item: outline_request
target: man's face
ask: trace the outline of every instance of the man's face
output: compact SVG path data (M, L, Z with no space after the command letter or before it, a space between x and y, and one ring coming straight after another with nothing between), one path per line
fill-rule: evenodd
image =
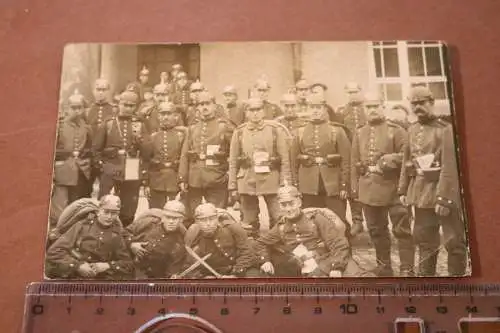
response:
M283 107L284 115L287 119L288 118L296 117L297 115L298 108L296 103L285 103L287 104L283 104Z
M160 112L158 115L160 123L161 126L164 127L171 128L176 126L178 119L178 114L175 112L171 111L168 111L164 112Z
M132 116L134 113L136 109L136 103L128 101L120 101L119 106L119 115L122 116Z
M167 82L168 78L168 73L166 72L161 72L160 75L160 81L163 82Z
M282 213L285 218L291 219L295 218L300 215L301 211L301 207L302 203L300 197L295 197L297 198L291 198L287 200L280 200L279 202L280 208Z
M139 77L139 79L140 83L145 84L147 83L149 79L148 75L141 74Z
M109 89L106 87L100 86L96 86L94 90L94 97L97 102L102 102L108 99Z
M263 101L267 101L269 93L269 89L267 88L258 88L257 91L257 97L258 97Z
M157 104L159 104L165 101L166 101L167 96L166 92L159 92L159 91L154 93L154 99Z
M166 232L172 232L176 231L178 227L183 221L183 217L172 214L168 212L166 212L164 217L162 219L163 228L164 228Z
M365 111L369 121L372 121L380 119L384 117L384 109L382 104L378 102L372 102L365 104Z
M249 121L253 123L260 123L264 118L264 111L262 107L251 107L253 108L249 108L246 112L246 116Z
M217 229L218 227L218 217L215 213L215 215L206 216L202 217L196 219L196 223L199 223L201 231L205 237L208 237L213 235Z
M177 83L180 88L181 86L181 88L186 86L188 82L186 77L180 77L179 79L178 77Z
M314 86L311 90L312 93L315 94L324 94L325 90L321 86L317 85L318 86Z
M326 119L327 114L325 106L320 104L313 104L308 106L309 111L311 120L316 121L320 121Z
M393 107L390 113L389 118L394 121L400 123L407 123L408 121L408 116L405 110L398 107L395 107L394 109Z
M413 101L411 102L411 106L412 110L419 120L422 120L427 118L432 115L434 115L434 102L430 100L426 100L422 101Z
M348 90L347 93L349 103L359 103L363 101L361 90Z
M108 227L112 225L116 222L118 221L120 212L119 210L103 208L99 208L97 215L97 220L100 225L104 227Z
M227 105L231 105L236 103L237 99L237 95L233 93L227 93L223 94L223 96L224 100L226 104Z
M309 93L310 89L306 88L297 88L296 92L299 99L303 101L304 100L306 99Z
M74 119L74 120L78 119L82 117L84 113L84 106L81 104L75 104L70 106L69 114L68 114L70 119Z
M215 107L213 102L211 101L202 101L198 103L198 109L202 118L205 119L210 119L214 116L215 112Z

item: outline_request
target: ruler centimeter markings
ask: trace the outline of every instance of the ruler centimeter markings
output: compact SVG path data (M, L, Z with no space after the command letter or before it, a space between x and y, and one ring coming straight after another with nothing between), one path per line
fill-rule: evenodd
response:
M27 290L23 333L37 333L134 332L149 321L179 314L183 315L168 322L183 321L204 320L226 333L265 332L303 333L332 332L384 332L405 333L424 332L447 333L455 332L476 333L500 333L500 285L436 284L389 285L305 283L247 283L180 282L154 283L75 283L53 282L31 284ZM165 327L161 330L144 332L170 332ZM192 332L183 326L185 330L175 332ZM207 328L206 332L214 332Z

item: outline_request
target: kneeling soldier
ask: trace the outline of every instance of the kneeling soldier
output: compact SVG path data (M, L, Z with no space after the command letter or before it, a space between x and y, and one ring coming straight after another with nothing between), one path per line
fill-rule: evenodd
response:
M331 211L324 209L301 209L302 203L301 196L296 187L286 185L278 190L278 199L283 215L276 225L266 234L262 235L257 241L256 248L260 257L261 269L264 273L275 276L288 277L301 276L318 277L369 276L366 272L362 271L351 258L351 249L346 234L346 227L342 220Z
M233 277L259 277L259 270L257 264L257 259L253 251L251 242L247 236L246 231L235 221L220 213L225 210L217 209L213 204L207 203L203 203L195 209L195 223L190 227L186 233L185 240L186 248L194 260L199 262L201 270L194 271L189 277L199 277L214 276L218 278Z
M118 279L128 279L132 277L133 269L133 264L123 236L123 228L119 219L119 214L121 206L120 198L111 194L103 197L100 201L97 217L75 223L71 228L53 243L47 251L46 260L46 273L49 278L72 279L88 278L117 280Z
M181 269L185 259L186 252L184 246L184 237L185 229L182 222L185 216L185 206L177 199L166 202L163 210L155 209L150 209L137 218L127 229L130 248L135 257L136 267L149 278L166 278L178 274Z

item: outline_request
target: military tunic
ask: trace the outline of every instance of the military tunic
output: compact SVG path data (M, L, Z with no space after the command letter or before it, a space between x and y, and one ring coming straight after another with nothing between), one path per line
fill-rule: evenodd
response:
M147 150L150 155L145 157L148 162L148 182L151 192L150 208L162 208L168 199L174 198L179 189L178 184L179 180L178 177L179 163L183 146L186 142L187 130L185 127L176 127L167 129L166 128L152 134L151 139L152 148Z
M188 84L183 87L181 87L176 84L173 89L171 96L171 100L174 104L178 106L182 112L180 121L179 125L183 125L184 126L188 125L188 109L194 105L191 99L190 94L190 84Z
M96 263L101 262L109 264L111 268L107 271L99 274L94 278L99 279L130 279L133 272L133 264L124 239L121 226L115 224L109 227L105 227L95 220L91 220L77 223L51 245L46 254L46 273L48 277L65 279L72 278L82 278L78 272L79 266L84 263Z
M92 144L90 127L81 119L77 122L66 120L61 123L56 140L56 146L54 168L54 180L53 184L54 188L52 195L50 211L50 220L52 224L56 223L59 216L65 207L72 202L87 195L88 187L91 171L91 148Z
M138 242L148 242L144 247L148 253L141 259L136 258L135 262L138 268L146 274L150 278L166 278L172 275L180 273L183 267L186 256L186 252L184 246L184 233L179 230L167 233L161 221L158 218L158 221L146 224L132 224L126 229L129 234L127 238L129 243Z
M132 222L137 208L140 187L143 175L141 173L138 180L125 180L125 172L126 162L129 157L140 159L141 169L145 164L145 157L150 156L147 150L151 148L150 140L150 136L142 122L139 119L130 117L119 117L106 121L98 130L93 147L94 153L98 161L102 161L102 170L99 193L99 197L109 193L114 186L122 201L122 207L120 213L120 218L125 227ZM133 135L134 131L137 131L138 135Z
M94 102L91 106L87 114L87 122L90 126L93 135L95 135L99 126L105 121L113 117L114 115L114 106L107 102Z
M367 121L365 110L363 104L353 104L349 103L344 106L339 108L337 112L342 123L347 127L348 131L347 134L351 141L355 133L356 129L365 125Z
M458 166L455 148L456 148L453 132L453 126L449 125L443 130L442 149L442 166L439 180L437 188L437 201L444 206L461 209L461 199L460 195L461 191L460 187L459 178Z
M398 198L398 194L397 189L403 156L403 151L407 141L407 135L404 129L396 125L386 121L382 121L375 124L368 124L357 130L352 146L351 171L352 176L351 181L352 191L361 203L373 206L385 206L392 205ZM368 168L378 166L382 172L369 172Z
M298 245L303 245L310 251L314 251L315 257L319 267L319 272L315 272L315 276L327 276L331 270L335 270L344 271L350 259L351 252L349 243L342 230L336 228L336 225L320 214L315 214L307 215L303 213L298 217L293 219L282 218L278 222L268 233L261 235L257 241L257 250L261 264L268 262L273 262L277 275L286 277L295 272L300 276L300 268L293 257L293 251Z
M193 224L186 233L185 239L186 245L192 248L201 258L210 253L212 255L205 261L220 274L225 275L235 275L241 277L249 275L251 269L255 270L257 266L258 261L245 230L237 223L223 218L213 236L207 237L203 236L201 232L198 224ZM200 266L201 271L195 272L193 277L211 275L207 269ZM187 261L193 262L193 258Z
M138 113L139 116L142 120L148 133L152 134L153 133L157 131L158 131L160 125L158 115L158 105L153 102L149 105L141 105L141 106Z
M275 104L267 101L263 101L263 107L265 115L263 119L272 120L282 115L283 115L283 113L281 109Z
M233 126L236 127L240 125L245 122L245 107L243 104L235 103L234 104L226 105L225 109L224 107L224 112L227 119L229 119Z
M215 118L207 120L203 120L193 125L188 128L187 142L181 155L179 170L179 182L184 182L188 184L189 188L189 205L192 212L200 203L203 196L209 202L220 208L225 208L227 201L227 175L228 165L227 161L229 150L231 128L229 122Z

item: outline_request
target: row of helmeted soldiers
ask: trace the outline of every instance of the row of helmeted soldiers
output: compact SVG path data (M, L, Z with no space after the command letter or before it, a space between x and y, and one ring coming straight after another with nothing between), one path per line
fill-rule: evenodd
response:
M77 198L89 197L94 180L99 177L99 198L115 187L122 201L120 218L125 226L131 225L136 213L140 188L143 187L151 208L161 208L180 191L188 208L187 225L193 222L193 213L203 197L217 207L224 208L236 201L240 202L243 224L250 235L257 239L260 233L258 196L266 202L271 228L280 220L283 211L276 194L281 183L294 184L300 193L304 207L326 207L342 218L352 238L363 230L363 212L376 252L379 276L392 275L391 242L388 227L389 215L397 242L400 259L399 275L415 275L415 244L419 250L418 275L435 275L438 250L440 246L439 228L442 223L448 254L448 270L450 275L463 275L466 267L466 249L451 126L435 116L433 95L426 87L418 86L413 88L409 97L412 109L418 120L415 124L407 124L408 111L403 107L396 107L397 120L388 121L385 116L384 102L378 94L368 93L364 97L358 84L346 84L349 104L334 110L325 102L323 85L311 87L305 80L298 81L293 93L283 94L280 107L266 100L270 85L261 79L254 85L259 95L239 103L233 86L225 90L225 105L218 105L211 94L202 88L191 91L189 104L175 103L176 95L153 88L154 102L148 106L141 102L140 90L131 85L120 95L116 111L103 97L110 84L101 79L96 82L96 101L86 110L83 96L76 94L69 98L69 112L64 122L60 124L56 154L54 188L52 202L52 222L56 222L62 208ZM351 204L352 226L345 222L347 200ZM411 206L415 211L413 234L410 225ZM202 87L201 82L194 82L189 89ZM170 84L180 85L178 80Z

